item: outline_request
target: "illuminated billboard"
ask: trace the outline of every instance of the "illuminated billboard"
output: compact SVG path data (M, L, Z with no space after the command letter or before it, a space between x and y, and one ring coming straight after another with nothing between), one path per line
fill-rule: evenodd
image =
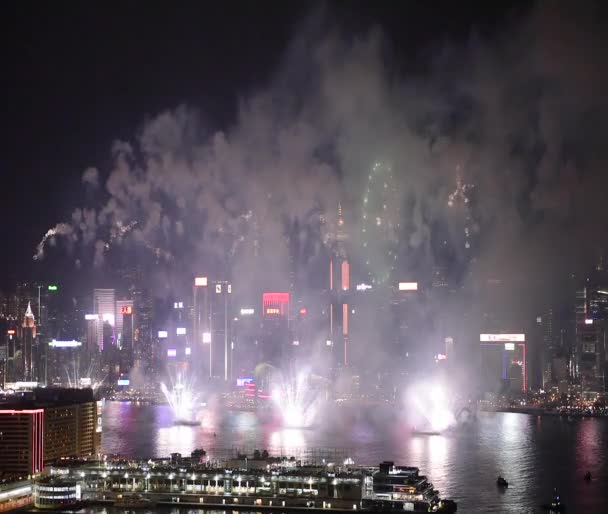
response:
M167 349L167 357L176 357L177 353L176 349L172 349L174 348L170 349Z
M176 335L185 335L186 333L186 328L184 327L178 327L176 330Z
M289 292L265 292L263 295L263 312L266 317L271 317L280 316L287 317L289 310Z
M122 306L121 309L121 314L126 315L131 315L132 313L133 307L131 306Z
M158 331L158 338L159 338L163 339L168 337L168 332L164 330L160 330L162 331Z
M187 355L191 355L191 349L190 347L186 347L185 350L185 354Z
M244 387L246 383L251 383L253 382L253 378L238 378L237 377L236 382L237 387Z
M480 334L480 342L498 343L501 342L525 342L525 334Z
M300 344L298 340L294 340L292 344L294 345L292 346L299 346L299 344Z
M356 285L356 290L359 291L365 291L369 289L372 289L372 286L368 284L362 283Z
M118 379L117 381L117 385L120 386L129 386L130 384L130 380L128 379Z
M85 320L90 321L94 320L98 320L99 319L99 315L97 314L85 314Z
M110 313L106 313L102 315L102 318L103 322L106 322L112 326L116 325L115 324L115 318L114 314Z
M593 324L593 319L585 319L585 324L589 325Z
M203 343L205 343L206 344L211 343L211 333L209 332L204 332L203 335Z
M53 284L54 285L48 285L48 291L58 291L58 286Z
M184 307L183 302L174 302L174 309L183 309Z
M418 283L416 282L400 282L398 287L399 291L417 291L418 289Z
M255 312L253 308L241 308L240 311L241 316L244 316L253 315Z
M48 343L50 347L61 348L73 348L77 347L82 346L82 343L74 340L59 341L54 339Z
M195 277L194 285L197 287L206 287L207 285L207 277Z
M514 351L515 349L515 344L513 343L505 343L504 345L504 349L507 351Z
M15 335L16 331L13 329L9 329L8 331L7 329L7 334L10 335Z

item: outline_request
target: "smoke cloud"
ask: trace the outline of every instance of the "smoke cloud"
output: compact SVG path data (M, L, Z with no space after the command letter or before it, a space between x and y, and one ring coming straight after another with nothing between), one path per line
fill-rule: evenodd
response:
M606 233L603 211L606 147L600 137L606 118L605 34L597 24L593 4L574 13L562 5L540 5L524 18L519 17L491 37L472 34L466 43L446 43L426 51L432 56L424 67L410 70L391 46L390 38L378 26L354 36L315 14L294 38L270 83L238 101L238 115L232 124L213 132L205 127L203 114L188 104L170 109L145 122L133 141L116 141L112 148L114 166L109 170L86 169L82 184L100 187L100 204L77 207L71 218L46 232L33 259L43 259L49 243L60 237L71 247L92 247L92 264L100 267L115 248L145 248L156 262L183 275L227 268L277 284L287 281L290 249L297 248L296 260L310 277L318 273L335 225L338 202L342 204L355 261L364 265L369 258L363 244L368 236L364 215L374 216L378 226L390 222L392 230L374 234L374 244L394 247L398 258L391 280L430 277L436 266L460 267L454 275L465 281L472 273L543 277L577 267L583 254L596 255L599 236ZM367 209L365 200L372 168L376 162L390 163L393 178L386 185L398 198L391 220ZM372 195L384 188L372 183Z

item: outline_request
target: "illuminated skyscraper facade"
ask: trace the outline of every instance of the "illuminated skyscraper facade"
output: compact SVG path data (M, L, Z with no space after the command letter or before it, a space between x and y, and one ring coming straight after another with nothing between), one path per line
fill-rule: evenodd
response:
M30 381L34 381L37 375L37 370L34 364L38 353L37 348L37 340L36 325L34 315L32 311L30 303L29 302L22 321L20 335L23 364L23 379L28 382Z
M113 340L104 341L104 326L106 324L112 327L112 334L114 334L114 328L116 325L116 314L115 289L94 289L93 294L93 313L98 315L100 319L98 326L97 341L98 346L102 351L105 344L116 344ZM105 332L108 333L107 328ZM113 339L114 335L110 338Z
M592 394L602 393L606 391L607 348L608 306L608 284L603 286L605 277L603 272L588 280L585 284L577 293L576 316L575 375L576 379L580 382L583 393Z
M350 264L347 253L346 246L347 235L341 205L338 209L338 219L329 266L329 330L327 342L327 347L331 350L333 365L347 367L349 364L349 319L350 315L349 302L351 285L350 280Z
M290 311L290 292L264 292L262 296L262 328L260 340L261 350L261 361L270 363L274 365L281 365L286 355L286 350L292 342L291 340L289 327L290 323L289 317Z

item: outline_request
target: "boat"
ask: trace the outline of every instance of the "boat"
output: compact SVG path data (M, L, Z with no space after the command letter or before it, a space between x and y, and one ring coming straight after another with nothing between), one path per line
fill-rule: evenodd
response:
M214 493L214 503L234 504L239 503L248 510L262 510L257 506L270 507L282 505L283 510L304 506L306 500L319 509L320 502L331 503L336 499L341 505L356 506L355 510L370 512L435 512L452 513L456 511L455 502L442 499L430 480L417 467L397 466L391 461L385 461L376 466L358 466L347 459L344 464L328 465L323 463L301 465L297 463L296 458L274 457L257 452L251 457L240 454L221 463L220 467L201 466L205 451L195 451L191 459L171 458L152 462L145 460L129 461L128 474L136 480L147 476L147 489L153 492L159 503L168 503L175 490L173 486L177 477L187 482L184 491L180 488L179 497L184 493L183 501L198 500L207 495L198 494L202 487L216 489L218 481L232 480L232 490ZM100 463L70 468L66 478L71 478L88 488L95 488L97 495L112 495L114 506L126 510L145 509L153 512L156 507L153 503L144 499L141 494L126 492L114 497L114 490L124 486L124 461L118 458ZM277 495L266 495L250 499L256 503L234 501L242 494L250 496L252 491L269 491L269 468L274 481L285 484ZM326 455L332 462L340 462L343 458L338 453ZM307 483L310 492L303 493L302 483ZM107 473L108 469L120 469L118 473ZM155 472L148 476L151 467L155 467Z
M427 477L419 474L419 469L415 467L396 466L390 460L381 463L377 471L372 472L370 477L372 485L371 491L362 498L362 509L371 512L438 512L451 513L456 511L456 502L440 499L438 493Z
M114 507L121 508L133 509L144 508L151 508L155 506L155 502L147 498L145 498L139 495L133 495L129 496L125 496L117 500L113 505Z
M496 483L498 487L501 487L508 488L508 484L507 480L503 477L502 476L498 476Z
M446 499L444 500L440 500L440 503L439 508L437 512L451 514L457 511L457 504L454 500Z
M542 508L551 512L565 512L566 508L565 504L561 502L561 498L559 494L555 488L554 490L554 495L553 499L551 503L542 505Z

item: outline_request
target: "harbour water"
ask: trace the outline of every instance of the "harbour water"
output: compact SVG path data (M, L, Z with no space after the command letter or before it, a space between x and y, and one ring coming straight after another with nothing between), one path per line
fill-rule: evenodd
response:
M570 513L603 513L608 507L608 418L584 418L571 421L555 416L534 416L512 413L479 413L477 420L453 429L442 435L417 435L408 430L396 414L385 407L361 410L351 408L324 414L322 424L309 429L282 429L276 421L260 419L252 412L231 412L211 407L200 410L201 426L173 426L173 413L168 406L113 402L106 402L104 410L102 452L139 457L165 456L175 451L187 455L195 448L214 449L242 448L247 449L300 449L305 447L346 448L356 463L377 465L381 460L392 460L399 464L417 466L429 477L443 497L457 500L460 513L524 513L541 512L540 505L551 500L553 488L558 488ZM500 473L509 480L509 488L502 492L494 483ZM121 510L96 508L91 512L100 513L105 510L110 514ZM589 484L582 479L588 470L594 478ZM166 509L177 514L180 509ZM184 513L194 510L181 508Z

